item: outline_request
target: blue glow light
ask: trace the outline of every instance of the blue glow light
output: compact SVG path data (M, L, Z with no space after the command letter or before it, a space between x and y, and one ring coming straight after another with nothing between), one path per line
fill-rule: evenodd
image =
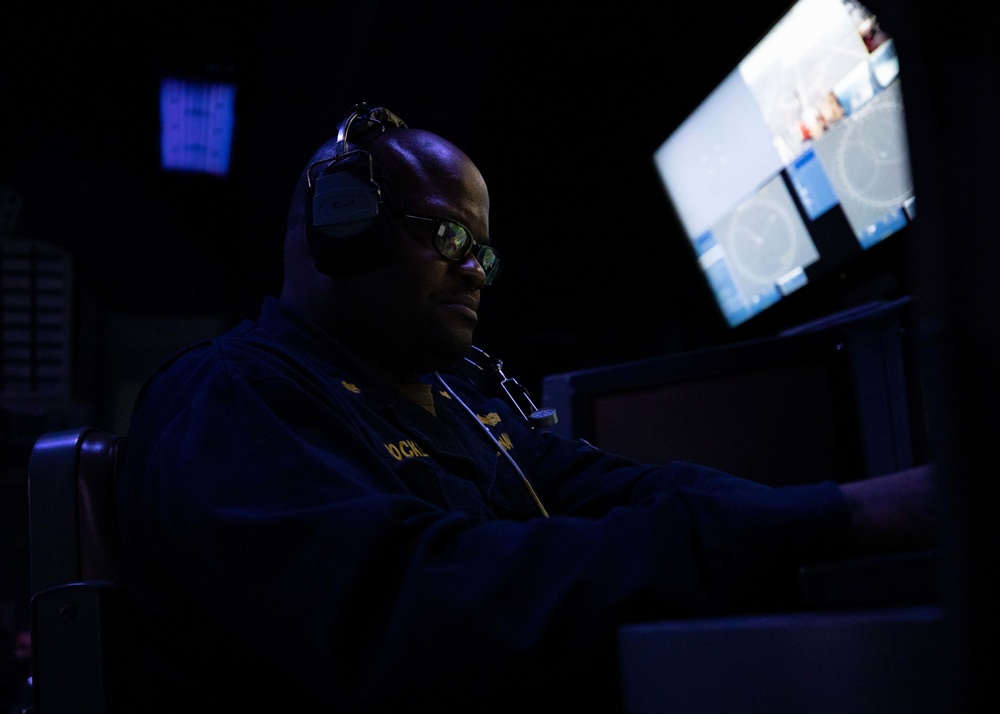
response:
M162 78L160 86L161 135L161 167L166 170L198 172L221 176L228 174L235 117L235 86L227 83L188 80L176 78Z

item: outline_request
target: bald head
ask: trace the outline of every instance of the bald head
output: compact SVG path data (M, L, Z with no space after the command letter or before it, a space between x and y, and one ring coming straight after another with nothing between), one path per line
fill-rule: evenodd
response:
M379 214L372 226L353 237L330 237L308 228L311 194L308 184L329 168L321 162L337 156L337 140L328 141L314 154L298 182L289 211L285 243L282 299L295 305L359 354L365 353L369 360L389 361L389 352L401 352L400 339L405 340L405 353L415 355L414 363L399 369L419 368L440 362L439 356L455 359L469 347L484 276L474 257L448 262L434 247L433 223L409 218L415 216L442 218L464 224L479 243L489 243L487 188L479 171L464 151L432 132L407 128L390 128L361 151L333 165L335 171L343 169L368 182L370 157L371 175L380 190ZM465 314L455 317L462 310L443 310L441 305L465 304ZM322 271L317 266L317 255L329 250ZM365 146L351 142L350 150ZM394 345L385 337L392 334Z
M411 213L414 203L425 204L429 201L443 207L448 199L440 194L454 195L467 174L467 167L474 165L464 152L446 139L425 130L403 128L388 130L365 149L344 161L345 169L367 181L369 155L374 179L381 193L380 214L391 223L394 214ZM284 276L283 293L295 292L297 287L311 283L310 274L315 272L316 232L309 229L312 195L310 187L327 168L323 162L334 159L341 147L334 136L322 145L313 155L300 175L288 212L284 249ZM478 197L488 212L488 197L484 184L482 195ZM364 144L353 142L347 148L355 150ZM433 176L437 195L430 195Z

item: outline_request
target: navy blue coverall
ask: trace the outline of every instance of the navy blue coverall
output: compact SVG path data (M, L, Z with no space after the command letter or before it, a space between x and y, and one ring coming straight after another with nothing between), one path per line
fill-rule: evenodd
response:
M787 607L795 598L795 566L838 553L847 542L847 506L835 483L772 488L692 464L645 465L600 451L580 442L532 429L503 401L484 397L460 376L440 375L476 416L474 420L433 375L428 378L436 416L367 373L329 334L275 297L266 299L260 317L171 358L147 383L131 422L119 500L125 579L151 642L144 665L150 709L161 711L432 711L507 711L545 706L609 711L619 707L615 633L622 623ZM484 424L527 476L551 517L542 517L519 475L480 427Z

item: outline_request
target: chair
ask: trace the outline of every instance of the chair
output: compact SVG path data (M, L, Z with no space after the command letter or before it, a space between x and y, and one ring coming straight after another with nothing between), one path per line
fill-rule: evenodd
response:
M118 536L115 509L115 482L124 454L125 437L88 427L42 434L33 446L28 466L32 661L31 714L107 714L128 711L138 653L129 604L119 583L117 561Z

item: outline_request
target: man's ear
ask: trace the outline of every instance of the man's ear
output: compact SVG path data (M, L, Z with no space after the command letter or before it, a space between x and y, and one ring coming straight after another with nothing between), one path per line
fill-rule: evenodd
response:
M375 218L371 225L356 235L331 238L326 236L313 239L311 243L315 264L318 271L331 277L343 277L361 274L382 268L396 261L399 253L395 244L397 237L396 225L389 215L383 214Z

